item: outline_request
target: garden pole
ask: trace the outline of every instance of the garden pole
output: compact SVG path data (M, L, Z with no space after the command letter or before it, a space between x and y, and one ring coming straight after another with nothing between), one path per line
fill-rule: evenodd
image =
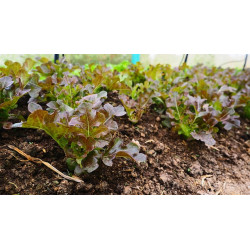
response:
M140 61L140 54L132 54L132 58L131 62L134 64L135 64Z
M59 54L54 54L54 62L55 64L58 59L59 61Z
M246 54L244 63L243 67L243 71L244 71L247 63L248 55L249 54Z
M188 54L186 54L185 58L184 63L187 63L188 58Z

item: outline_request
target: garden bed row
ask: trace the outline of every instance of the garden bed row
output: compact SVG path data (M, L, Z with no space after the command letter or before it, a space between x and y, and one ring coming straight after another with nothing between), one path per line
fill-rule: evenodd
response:
M72 66L63 59L56 65L44 57L36 61L27 58L23 65L8 60L0 71L0 194L188 194L249 194L249 160L250 70L244 72L234 69L208 68L201 65L190 67L184 64L174 70L168 65L158 65L145 68L139 63L135 65L123 64L109 67L102 65ZM50 169L56 168L56 173Z
M141 143L141 151L147 155L148 161L139 165L129 160L115 159L112 167L101 165L96 171L82 176L83 184L65 180L45 166L27 161L13 150L9 149L6 145L14 145L29 155L43 159L67 174L67 167L64 152L52 138L42 131L30 129L14 129L10 132L5 130L0 130L0 194L120 194L223 194L250 194L250 123L245 120L241 120L241 128L234 129L228 132L224 131L218 134L216 138L216 149L208 148L201 141L187 141L182 138L167 128L162 127L159 117L152 110L143 116L141 122L132 127L126 116L117 119L119 126L118 136L129 142L133 138Z

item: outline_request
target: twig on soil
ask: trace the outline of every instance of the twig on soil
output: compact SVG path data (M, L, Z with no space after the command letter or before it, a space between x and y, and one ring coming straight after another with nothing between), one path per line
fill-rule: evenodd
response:
M212 187L210 182L209 181L208 179L207 182L210 189L211 191L212 189Z
M7 182L10 184L14 185L17 190L18 188L16 184L12 182Z
M8 145L9 148L16 151L17 152L22 155L26 158L28 158L26 159L35 163L41 163L43 164L61 176L66 179L69 180L77 182L83 182L80 178L76 177L73 177L75 178L66 175L61 172L54 167L50 164L49 163L42 160L38 158L33 157L29 155L28 155L19 149L14 146L10 145Z
M224 183L221 187L215 194L215 195L219 195L221 193L222 195L224 191L226 186L226 182L224 182Z
M215 150L220 151L219 149L213 146L209 146L207 147Z
M222 188L220 188L215 194L215 195L219 195L222 191Z
M30 160L24 160L20 159L12 153L10 153L14 158L22 162L26 162Z
M154 140L150 139L151 140L148 140L144 143L148 144L146 143L156 142Z
M209 178L213 176L211 175L204 175L203 177L202 175L201 182L201 186L204 187L204 181L207 179L205 178Z

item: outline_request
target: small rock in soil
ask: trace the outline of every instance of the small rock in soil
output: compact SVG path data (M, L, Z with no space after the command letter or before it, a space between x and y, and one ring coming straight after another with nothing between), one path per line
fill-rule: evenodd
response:
M245 143L248 148L250 148L250 140L247 140Z
M156 148L155 146L155 151L161 153L164 149L165 148L163 143L158 143L160 144L157 144Z
M176 159L172 159L172 164L177 167L179 166L178 161Z
M151 157L149 160L150 165L151 163L152 165L154 161Z
M123 185L119 184L118 184L116 189L118 193L122 193L124 189Z
M125 186L123 192L126 196L127 195L131 194L132 190L130 186L126 186L126 188Z
M150 194L150 189L149 184L145 184L143 191L145 195L146 193L147 195Z
M83 182L79 182L81 183L77 183L76 188L77 191L85 191L86 189L86 184Z
M137 173L136 172L132 172L131 174L133 177L137 177Z
M148 144L146 143L152 143L154 146L155 142L155 141L151 139L149 140L148 140L144 143Z
M153 150L149 150L148 153L150 155L152 155L156 152Z
M106 181L102 181L99 185L96 186L96 188L102 191L106 190L108 186L108 183Z
M9 184L10 185L5 185L5 191L8 192L14 188L14 186Z
M190 167L190 173L195 177L203 174L202 168L199 162L197 161L195 161L195 163L194 161Z
M58 187L57 193L60 194L69 194L73 191L72 190L74 184L73 183L66 180L65 180L61 181L61 182Z
M248 155L246 154L242 154L241 157L245 162L249 162L250 160Z
M89 183L87 185L86 183L85 189L88 191L92 189L93 188L93 184Z
M143 133L139 134L142 136L140 137L145 137L145 134Z
M162 181L164 183L170 180L169 179L169 178L167 174L165 173L161 173L160 176L160 178Z

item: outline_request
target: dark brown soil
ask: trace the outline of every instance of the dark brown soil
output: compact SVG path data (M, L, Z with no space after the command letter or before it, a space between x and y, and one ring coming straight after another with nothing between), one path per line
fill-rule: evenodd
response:
M118 135L127 142L133 139L139 141L142 147L141 151L148 155L148 162L137 165L131 161L116 158L112 167L102 166L93 173L82 176L83 184L65 180L61 177L43 165L39 165L25 160L22 156L7 147L7 145L13 145L30 155L48 162L61 171L68 174L63 151L53 140L42 131L27 129L0 130L0 194L135 194L243 194L250 194L250 121L241 120L241 128L228 131L223 131L216 136L216 148L208 148L200 141L186 141L166 128L162 127L156 113L150 109L137 125L132 125L125 116L118 119L119 129ZM25 108L20 107L20 110L25 117ZM113 98L113 102L117 102L117 98Z

